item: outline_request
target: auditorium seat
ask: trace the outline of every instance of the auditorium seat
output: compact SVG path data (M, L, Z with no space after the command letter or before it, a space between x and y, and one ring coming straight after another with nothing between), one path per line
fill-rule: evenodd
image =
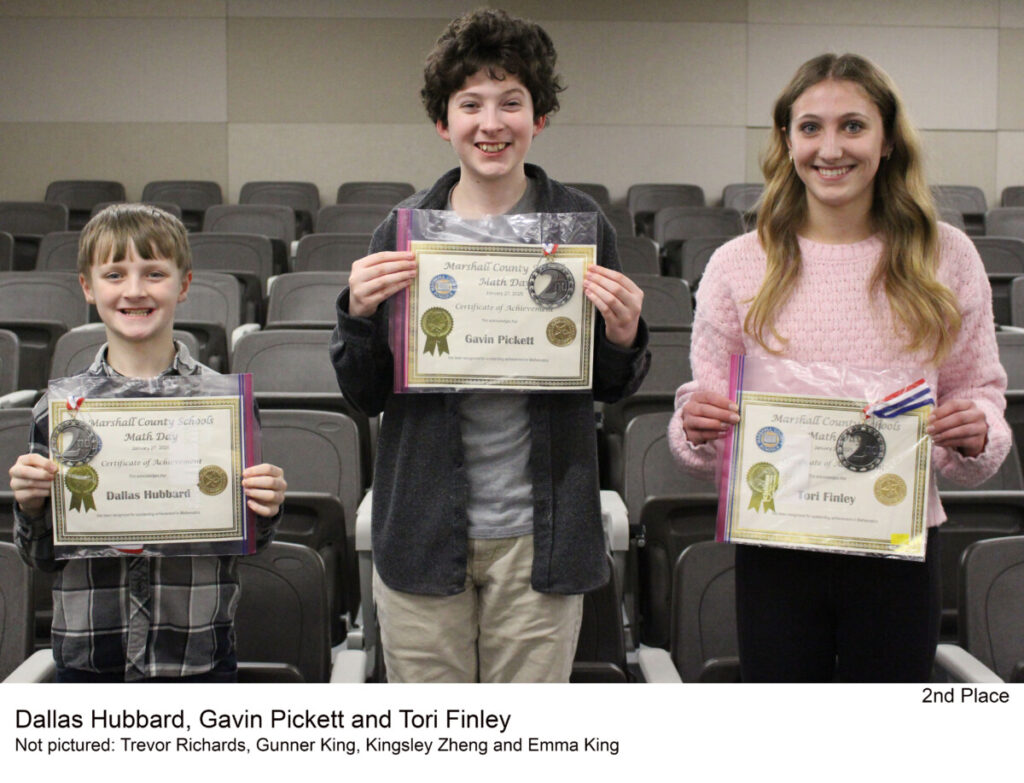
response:
M615 230L618 239L633 237L637 235L633 218L627 207L620 205L607 206L602 207L602 211L609 222Z
M657 245L650 238L618 235L616 244L620 264L623 272L631 277L636 274L647 275L659 275L661 271Z
M33 650L33 613L30 569L23 563L15 545L8 540L1 540L0 545L0 680L7 677L30 656Z
M262 409L309 409L335 411L349 415L356 423L360 434L362 474L365 482L370 482L372 474L372 454L375 447L376 419L371 424L367 417L355 409L342 395L328 353L331 329L270 329L243 335L236 344L231 356L231 371L253 373L255 396Z
M332 329L337 324L336 305L337 297L348 282L349 273L345 271L333 272L297 272L275 278L269 292L266 329L302 329L309 328Z
M734 183L724 186L722 197L722 206L726 208L732 208L743 214L753 212L764 190L764 183Z
M350 270L353 262L368 255L372 235L368 233L345 234L339 233L314 233L306 236L299 240L294 261L294 272L334 272Z
M391 211L392 206L384 204L368 204L342 203L322 207L317 216L315 226L316 233L372 234L379 224L387 218Z
M701 186L689 184L666 184L642 183L630 186L627 192L627 207L634 220L636 234L653 237L653 223L655 213L666 207L685 206L703 206L707 203Z
M227 372L229 352L235 332L242 324L243 287L241 282L231 274L225 273L195 271L186 300L178 304L175 313L175 329L191 333L196 338L199 348L198 358L216 370Z
M20 347L17 335L12 331L5 329L0 329L0 396L10 393L18 389L19 357Z
M69 220L67 228L73 230L81 229L88 222L95 204L103 202L122 202L126 200L126 190L121 182L98 180L64 180L51 182L45 191L44 202L62 204L69 210Z
M319 552L326 566L331 588L333 635L336 643L344 637L341 615L349 614L354 619L358 606L358 583L354 544L356 512L363 493L363 483L360 459L361 448L357 424L348 416L330 411L266 409L261 411L263 459L282 468L288 480L286 514L278 533L278 539L307 545Z
M1002 192L1000 206L1006 207L1017 206L1024 207L1024 185L1019 186L1012 186L1005 188Z
M0 231L0 272L14 271L14 253L15 241L13 235L5 231Z
M722 207L735 209L741 213L746 230L752 230L756 227L757 209L764 187L763 183L736 183L727 185L723 188Z
M571 183L565 182L564 185L580 191L591 197L602 209L611 205L610 194L608 188L602 184L590 183Z
M294 209L286 206L263 204L240 204L238 205L219 205L208 208L204 216L203 233L251 234L265 236L271 240L273 249L273 274L280 274L288 271L288 261L292 245L296 238Z
M616 403L600 405L601 427L598 440L599 454L603 467L602 486L618 490L622 485L621 480L616 474L616 469L621 474L622 459L623 439L630 419L643 414L662 411L667 412L673 409L675 392L678 386L692 378L689 357L690 331L679 331L651 332L649 343L651 358L650 370L638 390L632 395Z
M1024 535L976 542L965 550L960 566L959 592L961 612L960 645L1006 682L1024 683L1024 603L1020 600L1024 593Z
M190 232L202 231L204 213L208 207L224 203L219 183L208 181L184 180L165 180L146 183L142 193L142 201L147 202L173 202L181 208L183 222Z
M12 269L16 271L34 270L39 246L43 236L50 232L67 230L69 218L67 206L57 203L0 201L0 231L11 234L14 241L14 248Z
M243 184L239 196L239 204L279 205L293 208L295 216L295 237L299 238L312 232L314 218L320 208L320 197L318 188L313 182L254 181Z
M690 545L680 555L672 570L672 615L670 645L671 657L683 682L740 682L739 654L735 602L735 545L712 541L702 541Z
M966 232L966 225L963 214L957 210L946 208L939 208L938 211L937 219L941 221L949 224L961 230Z
M681 253L681 277L689 283L691 290L695 292L706 267L715 251L721 246L735 237L719 235L717 236L697 236L689 238L683 242Z
M644 291L644 296L641 314L649 330L653 332L666 331L678 331L690 328L693 322L693 311L690 291L687 282L679 278L645 274L633 274L631 279Z
M411 184L403 182L392 182L354 181L344 183L339 186L336 196L336 204L378 204L392 207L415 193L415 189Z
M1011 296L1011 289L1014 278L1024 274L1024 239L1005 236L981 236L972 238L982 259L992 290L993 313L996 323L1003 325L1011 324L1013 319Z
M661 247L663 270L667 276L682 277L682 244L687 240L697 237L724 236L736 236L744 233L743 217L736 209L684 206L663 208L655 214L653 226L653 238Z
M20 345L19 368L19 384L22 389L39 389L45 386L51 357L58 338L69 329L87 323L89 316L89 307L84 298L76 275L67 273L43 272L0 272L0 327L17 333Z
M640 641L649 646L665 647L669 644L672 569L677 557L691 543L714 538L719 495L713 481L690 476L677 465L668 447L667 429L672 413L667 411L640 415L633 418L626 429L623 464L623 494L633 533L646 543L637 551L636 613Z
M962 214L969 236L983 235L986 233L985 218L987 203L984 191L975 186L957 185L934 185L931 189L937 207L954 210Z
M251 234L205 233L189 235L194 272L220 272L233 275L243 284L245 307L243 313L243 322L262 323L268 278L273 274L274 252L272 242L268 237Z
M987 236L1014 237L1024 240L1024 205L1014 207L996 207L988 211L985 216L985 232Z
M40 243L35 267L36 271L65 272L77 274L78 247L81 231L55 231L44 235Z

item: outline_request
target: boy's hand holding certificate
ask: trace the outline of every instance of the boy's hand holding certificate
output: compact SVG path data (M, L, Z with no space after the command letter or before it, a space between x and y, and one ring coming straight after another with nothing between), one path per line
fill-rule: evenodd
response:
M49 387L50 450L60 470L52 488L55 551L58 557L134 554L244 554L255 550L253 514L245 502L241 471L259 461L258 431L253 414L251 375L198 375L137 379L84 376L54 380Z
M740 420L727 439L721 480L717 538L721 540L923 560L930 471L931 441L925 430L933 401L925 385L884 373L818 364L808 365L781 359L756 359L734 355L731 370L731 397L740 406Z

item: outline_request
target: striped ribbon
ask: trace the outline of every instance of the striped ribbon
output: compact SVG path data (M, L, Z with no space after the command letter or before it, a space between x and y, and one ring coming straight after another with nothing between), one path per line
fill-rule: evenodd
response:
M930 387L923 378L907 386L862 409L865 419L872 417L885 418L892 418L920 407L935 404Z

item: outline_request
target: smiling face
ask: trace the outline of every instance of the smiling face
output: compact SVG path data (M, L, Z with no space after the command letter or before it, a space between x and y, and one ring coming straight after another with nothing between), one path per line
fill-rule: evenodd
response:
M524 162L532 140L545 126L545 117L535 118L531 96L526 87L513 74L504 74L502 79L491 78L487 69L481 69L467 79L460 89L451 95L448 102L447 123L437 121L437 134L451 143L461 163L461 177L479 184L487 183L504 184L524 177Z
M851 81L827 79L807 88L792 104L787 140L796 173L805 185L809 220L811 224L838 219L848 221L868 221L873 199L874 180L881 160L889 151L880 112L863 88Z
M159 258L145 259L140 256L133 242L129 241L124 258L115 262L113 249L105 262L93 264L87 275L80 275L80 281L87 301L95 306L106 328L108 341L115 347L126 347L161 350L171 345L176 304L185 300L191 279L191 272L182 273L173 260Z

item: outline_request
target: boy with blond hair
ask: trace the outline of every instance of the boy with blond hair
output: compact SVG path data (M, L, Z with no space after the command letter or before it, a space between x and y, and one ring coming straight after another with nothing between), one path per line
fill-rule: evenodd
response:
M54 557L52 515L49 508L50 488L59 468L49 457L48 399L45 394L34 410L29 453L21 456L9 471L15 499L15 541L26 563L43 571L56 571L52 639L58 682L177 681L227 682L238 679L233 624L239 593L235 556L157 557L124 556L58 560ZM84 375L138 378L215 373L192 358L184 345L173 340L175 305L185 300L191 280L191 255L185 228L176 217L153 207L126 203L109 207L93 217L81 234L78 262L79 278L86 300L95 306L105 326L107 340ZM257 515L258 549L268 544L279 521L286 485L281 468L263 463L246 469L242 478L248 505Z

